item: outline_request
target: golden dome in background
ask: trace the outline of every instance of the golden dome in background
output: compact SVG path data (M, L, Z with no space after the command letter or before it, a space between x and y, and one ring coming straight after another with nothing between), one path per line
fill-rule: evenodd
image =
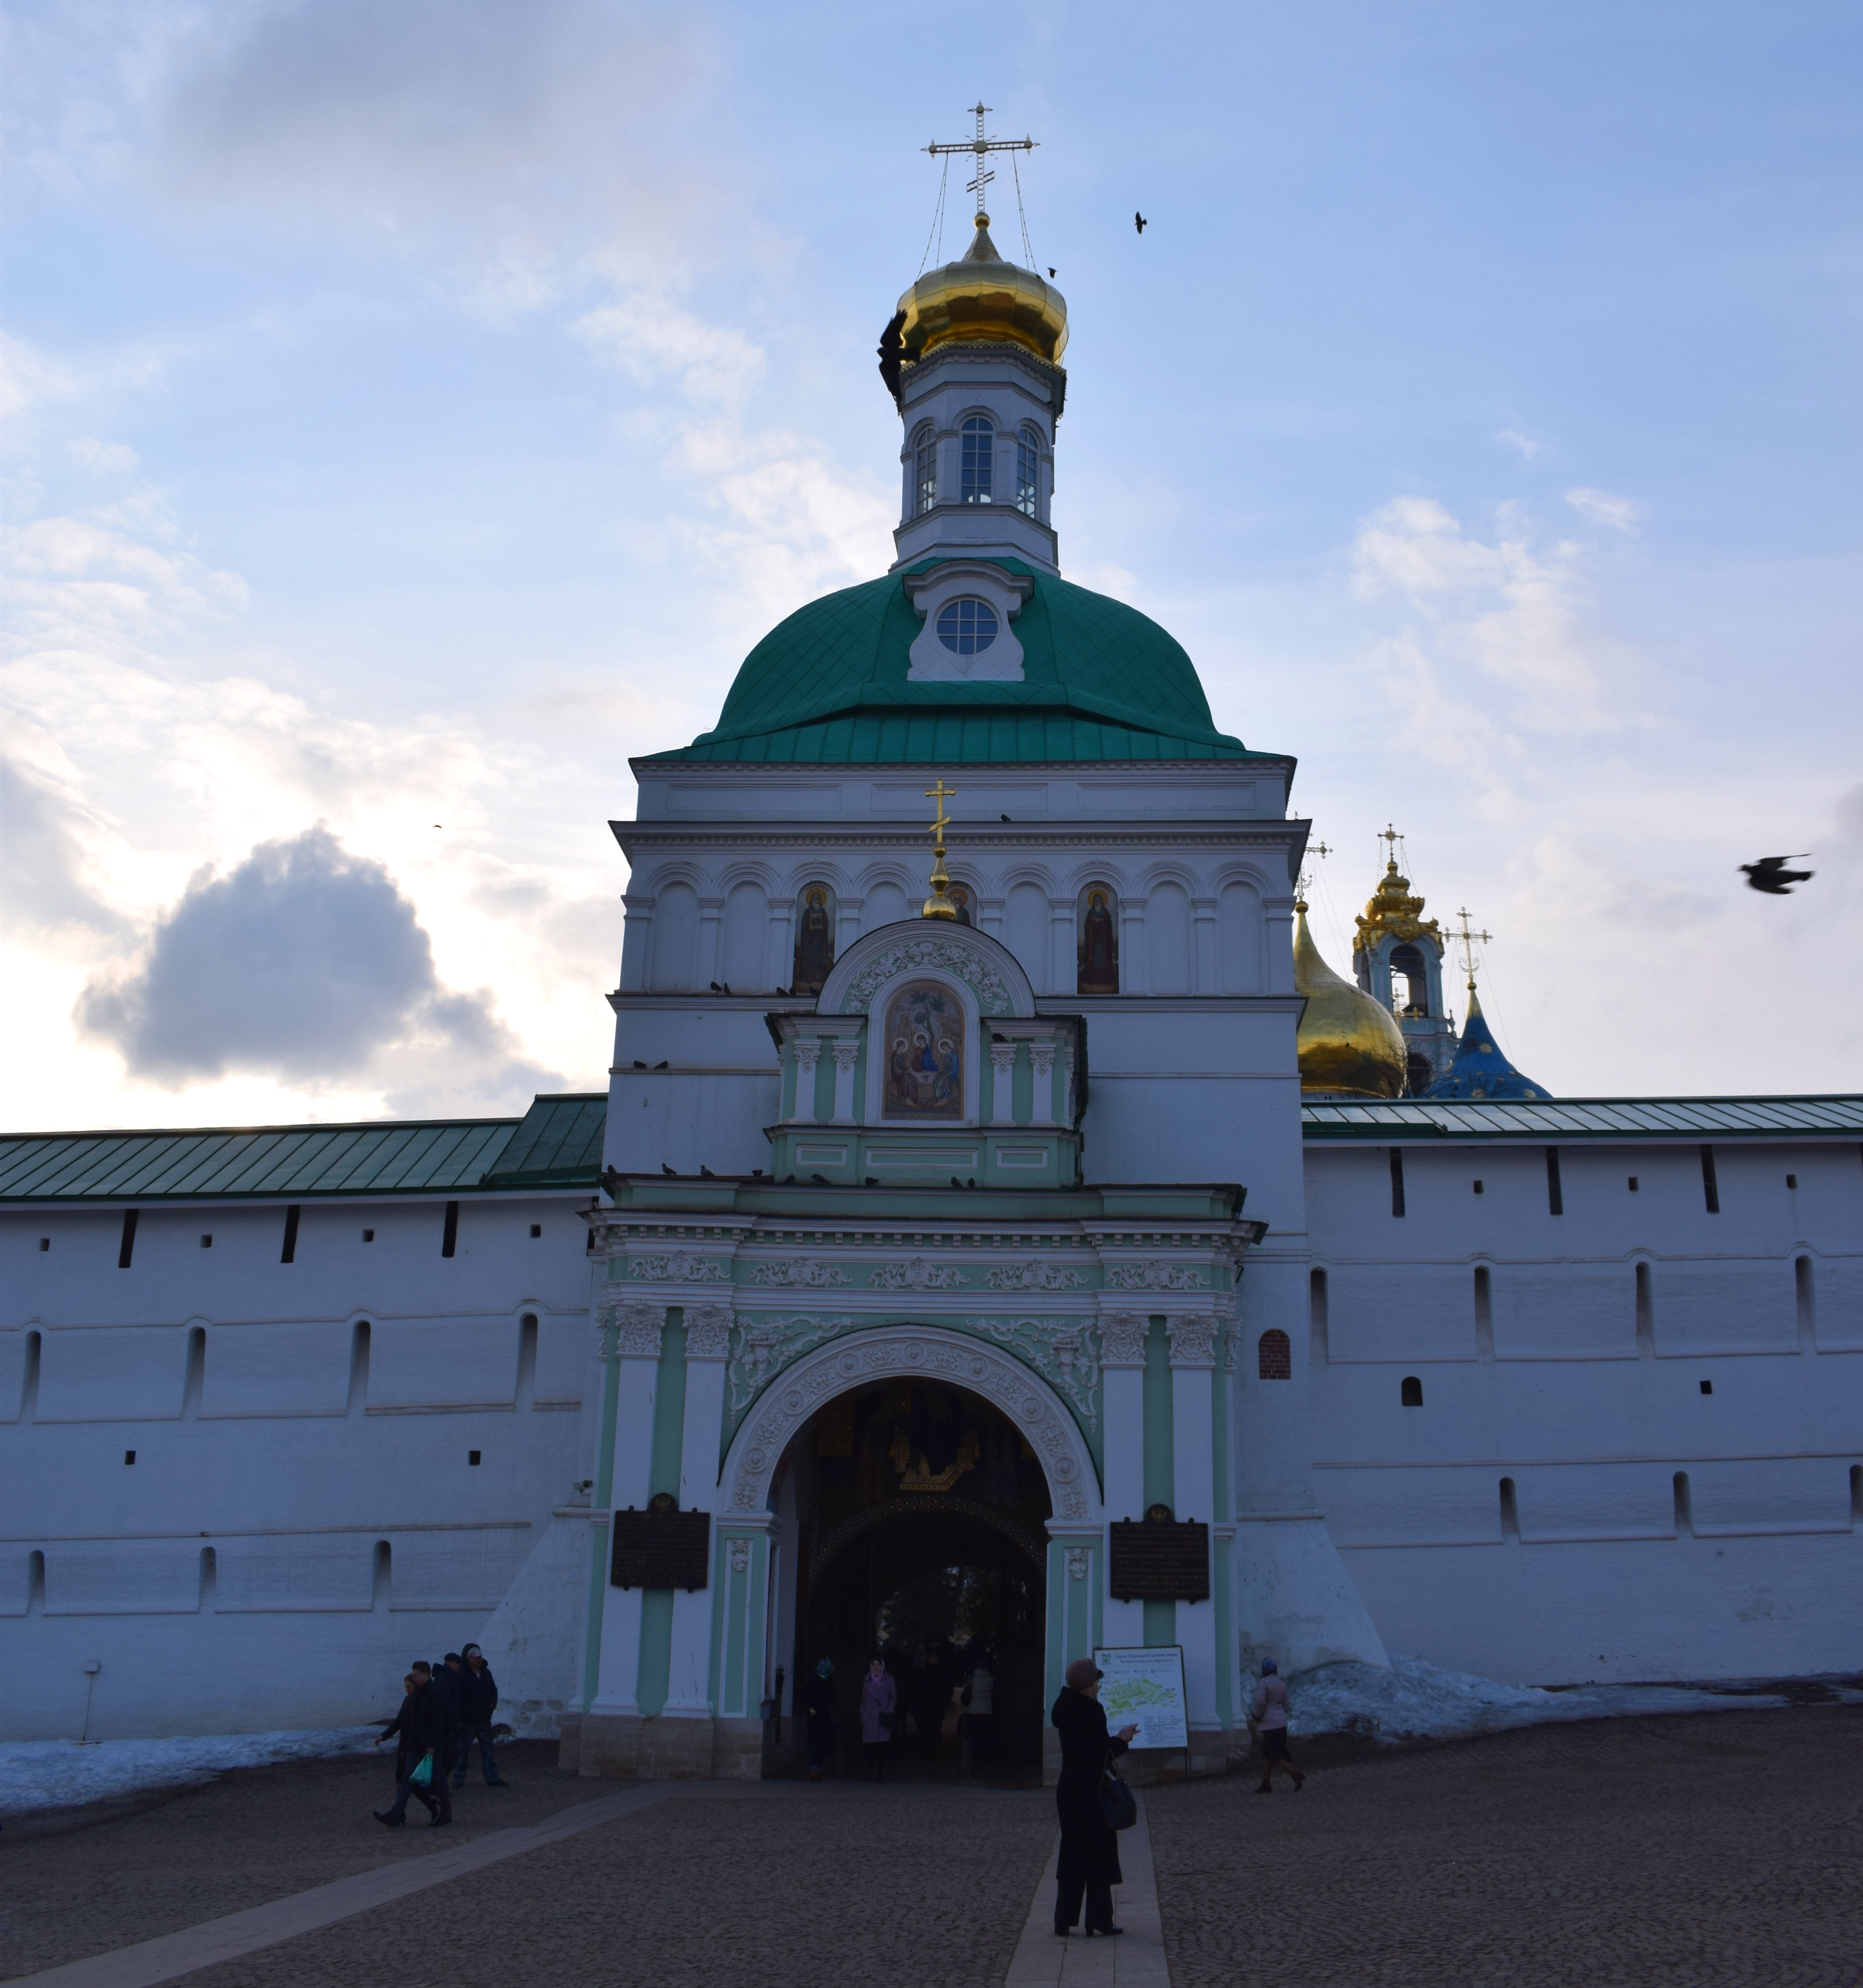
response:
M1354 983L1339 976L1325 962L1308 931L1304 901L1297 901L1293 959L1296 990L1308 998L1296 1039L1302 1092L1388 1099L1402 1096L1406 1083L1406 1056L1403 1035L1392 1015Z
M899 299L901 344L907 361L917 360L948 343L969 340L1014 343L1050 363L1058 363L1067 340L1067 309L1062 295L1040 276L1003 259L989 236L987 215L979 213L973 244L963 258L927 272Z

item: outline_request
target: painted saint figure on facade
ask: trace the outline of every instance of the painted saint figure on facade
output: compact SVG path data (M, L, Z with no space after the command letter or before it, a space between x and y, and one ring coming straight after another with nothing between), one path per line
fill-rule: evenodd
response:
M965 928L974 928L970 891L966 885L954 882L947 892L947 900L953 908L959 924Z
M912 982L895 992L887 1004L884 1032L888 1053L884 1116L893 1119L960 1120L963 1117L964 1077L963 1063L964 1011L956 996L938 982Z
M1097 886L1089 889L1080 944L1077 991L1082 993L1117 993L1119 990L1116 937L1106 888Z
M824 888L816 884L806 889L795 945L792 989L796 994L819 992L833 965L834 955L832 922Z

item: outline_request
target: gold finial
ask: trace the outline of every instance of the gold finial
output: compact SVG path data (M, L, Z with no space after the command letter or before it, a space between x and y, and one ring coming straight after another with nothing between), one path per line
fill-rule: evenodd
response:
M1469 992L1475 992L1475 976L1479 961L1479 947L1492 942L1492 935L1486 931L1475 931L1470 928L1470 915L1465 907L1456 914L1460 921L1459 929L1451 931L1451 942L1458 947Z
M929 878L932 894L923 904L921 917L957 921L958 915L948 895L950 880L945 866L945 831L949 825L944 803L958 791L947 787L939 776L934 789L926 790L926 797L935 800L935 820L929 830L934 839L934 862Z

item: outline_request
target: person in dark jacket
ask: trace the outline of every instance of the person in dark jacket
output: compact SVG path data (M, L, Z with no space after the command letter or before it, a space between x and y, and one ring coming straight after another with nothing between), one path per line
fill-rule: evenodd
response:
M444 1767L451 1731L450 1712L447 1699L434 1690L429 1665L418 1660L412 1666L413 1684L394 1722L377 1738L377 1745L392 1734L398 1735L401 1746L397 1760L397 1790L395 1800L388 1811L371 1811L376 1819L390 1828L404 1826L409 1797L418 1797L429 1810L431 1826L448 1825L452 1821L448 1785ZM429 1787L424 1789L411 1779L415 1770L431 1753L433 1760Z
M806 1688L806 1702L808 1779L820 1780L836 1739L832 1660L825 1656L819 1660Z
M1051 1709L1051 1721L1060 1736L1063 1761L1056 1791L1061 1834L1055 1919L1056 1934L1066 1937L1080 1918L1084 1896L1087 1935L1116 1935L1124 1930L1113 1924L1112 1886L1123 1882L1116 1834L1106 1822L1101 1801L1101 1779L1109 1763L1126 1751L1138 1727L1129 1724L1117 1735L1109 1734L1105 1712L1097 1701L1103 1672L1084 1656L1068 1665L1064 1686Z
M483 1773L487 1787L502 1788L509 1785L500 1777L494 1753L492 1720L499 1699L495 1680L477 1644L468 1643L463 1652L463 1668L456 1678L460 1713L453 1763L452 1786L456 1789L464 1785L472 1743L478 1741Z

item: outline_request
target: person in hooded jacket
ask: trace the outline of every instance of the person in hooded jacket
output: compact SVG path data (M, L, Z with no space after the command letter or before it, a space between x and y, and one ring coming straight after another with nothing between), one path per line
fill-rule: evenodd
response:
M1054 1928L1057 1936L1067 1936L1080 1918L1084 1897L1087 1935L1118 1935L1124 1929L1113 1925L1111 1887L1123 1882L1116 1834L1104 1818L1101 1794L1102 1778L1110 1763L1126 1751L1139 1728L1131 1723L1115 1735L1109 1733L1106 1714L1097 1700L1103 1674L1089 1658L1081 1657L1067 1666L1064 1687L1051 1709L1051 1721L1060 1736L1063 1760L1056 1794L1061 1834Z
M430 1826L449 1825L452 1821L448 1783L444 1768L450 1733L450 1711L445 1698L434 1690L430 1665L418 1660L411 1666L411 1686L396 1718L377 1738L378 1745L392 1735L398 1736L397 1796L388 1811L370 1811L386 1827L403 1827L409 1798L418 1798L430 1811ZM433 1761L430 1783L425 1788L412 1780L413 1773L431 1753Z
M500 1777L495 1756L491 1722L499 1699L495 1679L477 1643L467 1643L462 1653L463 1667L456 1679L461 1716L454 1754L452 1784L455 1788L463 1787L474 1740L478 1744L485 1782L488 1787L502 1788L509 1785Z

